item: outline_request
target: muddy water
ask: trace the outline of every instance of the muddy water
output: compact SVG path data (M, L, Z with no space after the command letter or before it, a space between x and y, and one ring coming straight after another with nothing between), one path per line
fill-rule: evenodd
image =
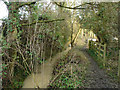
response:
M60 53L59 53L55 56L51 59L53 60L50 59L46 61L48 62L44 63L40 68L39 66L40 73L35 73L37 74L33 73L26 78L23 85L23 88L36 88L37 87L42 88L46 88L49 84L49 82L52 77L53 67L55 64L57 60L58 59L62 57L60 56L66 55L64 54L68 54L67 53L70 49L70 47L68 48L64 51Z

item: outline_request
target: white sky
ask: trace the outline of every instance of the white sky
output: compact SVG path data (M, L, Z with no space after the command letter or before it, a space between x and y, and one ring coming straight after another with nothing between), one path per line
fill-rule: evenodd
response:
M3 1L0 0L0 19L4 18L7 18L8 16L8 11L6 6ZM1 23L1 19L0 22L0 26L2 22Z

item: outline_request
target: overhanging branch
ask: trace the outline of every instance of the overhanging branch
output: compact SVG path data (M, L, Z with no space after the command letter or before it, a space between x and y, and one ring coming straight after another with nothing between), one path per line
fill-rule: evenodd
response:
M35 2L31 2L27 3L24 3L20 5L17 7L15 8L18 9L23 6L27 5L31 5L37 3Z
M54 20L47 20L41 21L41 20L37 22L35 21L31 23L27 24L22 24L22 26L26 26L31 25L38 23L48 23L56 21L62 21L66 19L56 19Z
M87 9L85 8L79 7L87 4L91 4L92 3L87 3L83 4L73 7L69 7L61 5L56 2L53 2L58 6L63 8L72 9Z

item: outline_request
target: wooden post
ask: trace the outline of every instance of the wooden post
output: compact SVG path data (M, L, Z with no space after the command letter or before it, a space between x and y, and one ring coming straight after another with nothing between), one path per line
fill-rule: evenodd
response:
M83 38L83 28L81 31L81 38Z
M89 40L89 45L88 43L89 47L89 51L91 48L91 40Z
M96 54L96 50L95 43L96 42L92 41L93 45L93 49Z
M93 41L91 39L91 48L93 51Z
M98 50L99 54L99 55L98 55L100 60L101 56L100 55L101 54L100 50L101 48L101 44L99 42L98 46L99 44L99 50L98 48L99 52Z
M104 56L103 61L103 65L105 68L106 60L106 44L104 44Z
M120 78L120 49L119 51L119 55L118 66L118 78Z

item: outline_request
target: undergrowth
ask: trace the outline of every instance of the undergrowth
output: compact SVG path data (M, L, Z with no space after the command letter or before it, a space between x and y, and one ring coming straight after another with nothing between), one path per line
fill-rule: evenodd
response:
M85 84L85 82L84 84L86 72L88 65L88 61L83 54L83 53L74 48L75 49L70 50L70 52L65 56L59 60L58 61L55 66L53 72L53 78L52 78L49 86L47 87L52 88L84 88Z

